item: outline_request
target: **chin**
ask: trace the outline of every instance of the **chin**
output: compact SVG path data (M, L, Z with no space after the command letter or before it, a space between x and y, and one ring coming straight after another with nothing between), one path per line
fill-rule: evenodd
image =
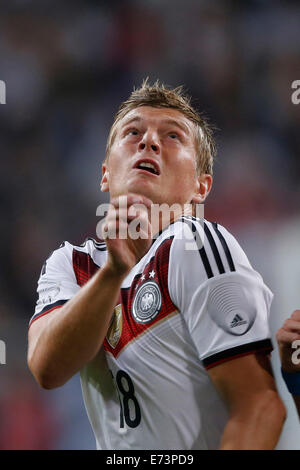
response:
M135 182L132 184L128 185L126 193L133 193L145 196L153 201L156 199L159 191L157 188L154 189L152 184L148 184L148 182L144 180L144 181Z

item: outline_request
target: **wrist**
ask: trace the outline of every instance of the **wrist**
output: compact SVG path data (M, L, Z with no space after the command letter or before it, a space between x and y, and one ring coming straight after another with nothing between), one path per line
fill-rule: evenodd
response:
M300 372L288 372L284 370L281 367L281 373L285 383L289 391L292 395L300 395Z
M104 275L106 275L111 279L122 282L123 280L127 275L130 271L130 269L127 269L114 266L113 264L108 261L107 261L102 268L101 271Z

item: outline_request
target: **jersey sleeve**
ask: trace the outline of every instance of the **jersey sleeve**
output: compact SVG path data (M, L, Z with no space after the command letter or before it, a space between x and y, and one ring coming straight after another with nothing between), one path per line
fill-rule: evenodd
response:
M50 255L43 265L37 287L38 298L37 300L34 314L30 320L29 327L37 319L49 313L55 309L60 307L75 295L81 287L77 283L76 277L73 269L72 256L73 248L71 244L65 241L61 246Z
M184 236L175 236L171 247L169 273L168 280L170 297L183 316L193 342L204 365L208 369L225 361L262 350L267 352L272 350L268 318L273 295L269 289L264 283L262 278L252 267L246 255L236 240L224 227L205 221L201 224L198 219L189 218L184 221Z

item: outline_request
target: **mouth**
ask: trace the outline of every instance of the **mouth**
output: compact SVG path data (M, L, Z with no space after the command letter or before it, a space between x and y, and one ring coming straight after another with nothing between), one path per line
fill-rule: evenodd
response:
M144 171L152 174L158 176L160 175L160 169L158 163L152 160L148 159L141 159L143 160L138 160L134 166L134 169L142 170Z

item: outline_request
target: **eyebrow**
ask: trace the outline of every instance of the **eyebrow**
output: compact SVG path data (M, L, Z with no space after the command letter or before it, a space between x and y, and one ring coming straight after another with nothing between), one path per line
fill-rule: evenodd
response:
M166 124L176 126L180 128L184 133L188 134L190 133L190 129L184 124L177 121L173 119L164 119L162 122L162 124ZM123 123L122 127L124 128L125 127L133 122L142 122L143 120L141 117L137 116L136 116L129 119Z
M131 117L133 118L129 119L123 123L121 127L123 128L133 122L141 122L142 120L142 118L138 116L134 116L136 117Z
M181 130L187 134L191 133L190 132L189 127L184 124L177 121L173 119L166 119L161 122L164 124L166 124L176 126L180 128Z

